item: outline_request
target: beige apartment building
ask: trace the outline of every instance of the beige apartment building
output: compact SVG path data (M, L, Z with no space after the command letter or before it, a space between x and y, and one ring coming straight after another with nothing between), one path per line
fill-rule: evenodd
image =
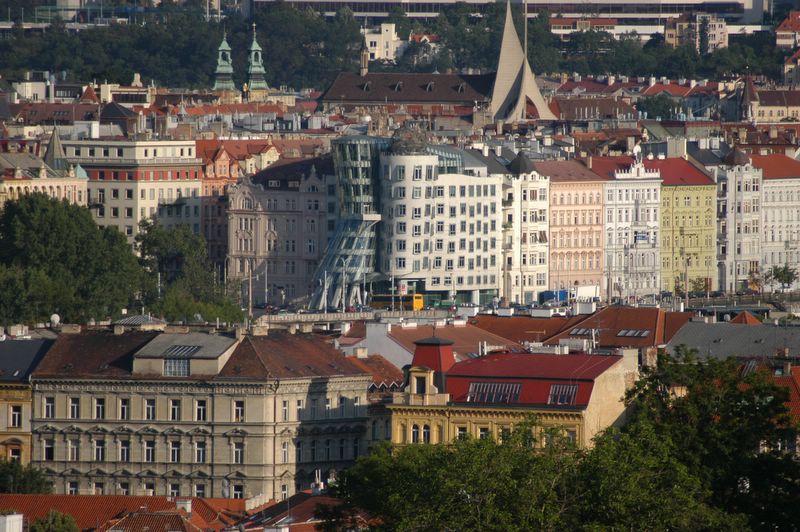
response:
M314 274L325 251L327 240L327 200L325 175L333 172L324 159L318 158L276 164L229 188L227 270L229 279L243 280L243 301L244 305L264 303L282 305L311 295ZM252 289L252 296L247 294Z
M98 225L114 227L127 236L130 243L137 233L141 221L155 217L167 228L186 223L196 233L200 233L201 213L201 198L203 191L203 161L197 157L195 141L86 139L88 140L63 140L67 160L84 168L89 177L88 184L89 206Z
M373 377L320 338L271 332L269 336L248 336L195 332L126 331L116 325L113 330L93 330L61 335L33 373L32 462L48 476L56 494L97 494L181 496L283 499L302 489L308 489L318 470L325 480L367 449L367 393Z
M608 180L576 161L546 161L533 163L538 173L550 177L550 261L550 286L554 289L568 289L579 286L599 286L601 291L605 291L603 279L603 228L603 185Z
M728 47L728 32L725 20L714 15L698 13L685 13L679 17L668 20L665 25L665 42L669 47L690 46L702 54L707 54L719 49Z

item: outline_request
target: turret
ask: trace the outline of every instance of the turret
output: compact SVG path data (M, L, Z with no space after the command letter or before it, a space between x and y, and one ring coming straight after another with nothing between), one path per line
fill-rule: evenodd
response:
M362 46L360 52L360 68L359 72L361 77L367 76L368 72L370 54L367 45L365 37L362 41Z
M233 69L231 53L231 49L226 39L226 34L224 34L223 39L218 49L218 59L215 74L215 78L213 90L235 90L235 86L233 82Z

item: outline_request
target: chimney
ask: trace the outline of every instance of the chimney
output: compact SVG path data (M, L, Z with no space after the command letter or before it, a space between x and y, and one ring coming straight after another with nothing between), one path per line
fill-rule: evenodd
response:
M656 84L656 79L654 76L650 76L648 82L649 86L652 87Z
M439 373L448 371L455 364L455 358L452 346L454 342L450 340L438 337L430 337L415 341L415 349L412 362L412 366L422 366L430 368Z
M489 146L485 144L484 144L482 148L482 153L483 157L488 157L489 155Z
M788 361L787 361L783 363L783 375L786 376L791 376L792 370L792 363Z
M354 349L354 354L356 358L360 359L364 359L368 358L368 349L365 347L358 347Z
M778 135L778 131L776 126L770 126L769 131L769 138L772 139L777 139Z
M592 163L593 163L591 154L589 155L586 160L586 165L588 169L592 169Z
M191 517L192 511L192 499L176 499L176 509L184 511L187 515L187 516Z
M614 85L614 84L616 81L616 77L613 75L609 75L607 79L607 85L610 86Z
M504 120L500 119L499 119L496 124L496 134L498 135L502 135L503 133L504 124Z
M502 146L500 145L498 145L494 147L495 156L500 157L502 154Z
M120 325L114 325L113 330L114 335L118 336L124 334L125 330L124 326Z

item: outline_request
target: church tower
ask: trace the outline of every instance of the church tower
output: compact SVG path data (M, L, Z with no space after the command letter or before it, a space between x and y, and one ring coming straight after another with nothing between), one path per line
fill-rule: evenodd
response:
M269 88L265 79L265 70L262 61L262 49L257 42L256 33L256 23L253 24L253 37L252 42L249 48L249 52L247 76L248 91L265 91Z
M218 49L218 59L215 74L215 78L213 90L218 91L235 91L235 86L232 77L233 73L233 69L231 53L231 49L226 39L225 33L223 39Z

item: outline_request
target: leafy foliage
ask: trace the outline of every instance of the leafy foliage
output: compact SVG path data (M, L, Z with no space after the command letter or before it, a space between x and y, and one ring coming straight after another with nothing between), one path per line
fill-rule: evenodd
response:
M46 516L32 523L29 529L30 532L79 532L80 530L74 519L71 515L61 513L52 509Z
M194 321L197 314L206 320L237 321L241 318L241 311L227 295L224 287L217 282L215 273L207 258L206 245L203 237L192 232L188 225L180 225L168 230L155 221L146 220L140 224L140 231L135 240L142 268L147 272L147 304L157 313L163 314L168 320ZM163 287L158 286L159 280Z
M790 267L787 263L783 266L775 266L770 270L769 275L771 279L780 283L784 287L790 286L797 280L798 276L797 269Z
M675 359L662 358L658 368L648 369L627 397L630 415L623 428L611 428L599 436L590 450L572 449L563 438L550 438L543 448L531 439L533 424L523 424L501 442L468 439L445 445L412 445L394 449L383 443L341 475L333 492L345 502L340 507L325 509L326 530L347 525L358 507L377 519L385 530L703 530L792 529L800 517L800 470L796 457L781 451L798 434L784 405L789 391L775 384L767 373L757 371L743 375L735 360L698 362L692 352L680 348Z
M51 493L52 486L41 471L30 465L23 465L17 460L12 461L0 459L0 493L33 494Z
M138 290L141 279L140 270L123 234L111 228L99 229L87 209L49 198L40 194L34 194L6 203L0 215L0 321L46 321L54 311L66 319L83 321L91 317L102 318L117 315L121 309L129 306Z
M134 23L73 33L67 32L63 23L57 22L44 34L26 35L20 31L0 43L0 71L6 79L19 78L26 69L58 71L78 80L105 80L128 84L136 71L146 80L173 87L206 88L211 87L218 49L224 29L233 51L235 81L239 87L245 82L248 47L252 38L251 23L236 13L226 17L224 25L204 20L203 9L181 9L165 4L157 13L138 16ZM574 72L585 75L611 73L625 75L716 78L723 75L753 73L779 78L785 53L775 48L774 37L767 32L746 36L731 36L729 47L700 56L692 47L669 48L658 37L643 46L635 34L616 40L606 32L588 31L573 35L566 47L549 31L547 12L528 22L528 53L535 72ZM279 1L263 3L255 13L268 81L273 86L287 85L295 88L327 86L339 71L355 71L362 37L351 10L344 8L328 19L312 9L301 10ZM501 2L486 5L480 17L474 15L475 7L461 2L441 8L440 15L426 25L409 19L401 9L393 7L389 20L397 25L398 36L406 40L411 30L438 34L442 52L432 58L420 54L419 46L410 46L396 66L375 65L376 70L425 71L473 68L488 70L496 69L506 5ZM522 15L515 6L518 34L523 35ZM14 6L12 16L17 17L21 11Z

